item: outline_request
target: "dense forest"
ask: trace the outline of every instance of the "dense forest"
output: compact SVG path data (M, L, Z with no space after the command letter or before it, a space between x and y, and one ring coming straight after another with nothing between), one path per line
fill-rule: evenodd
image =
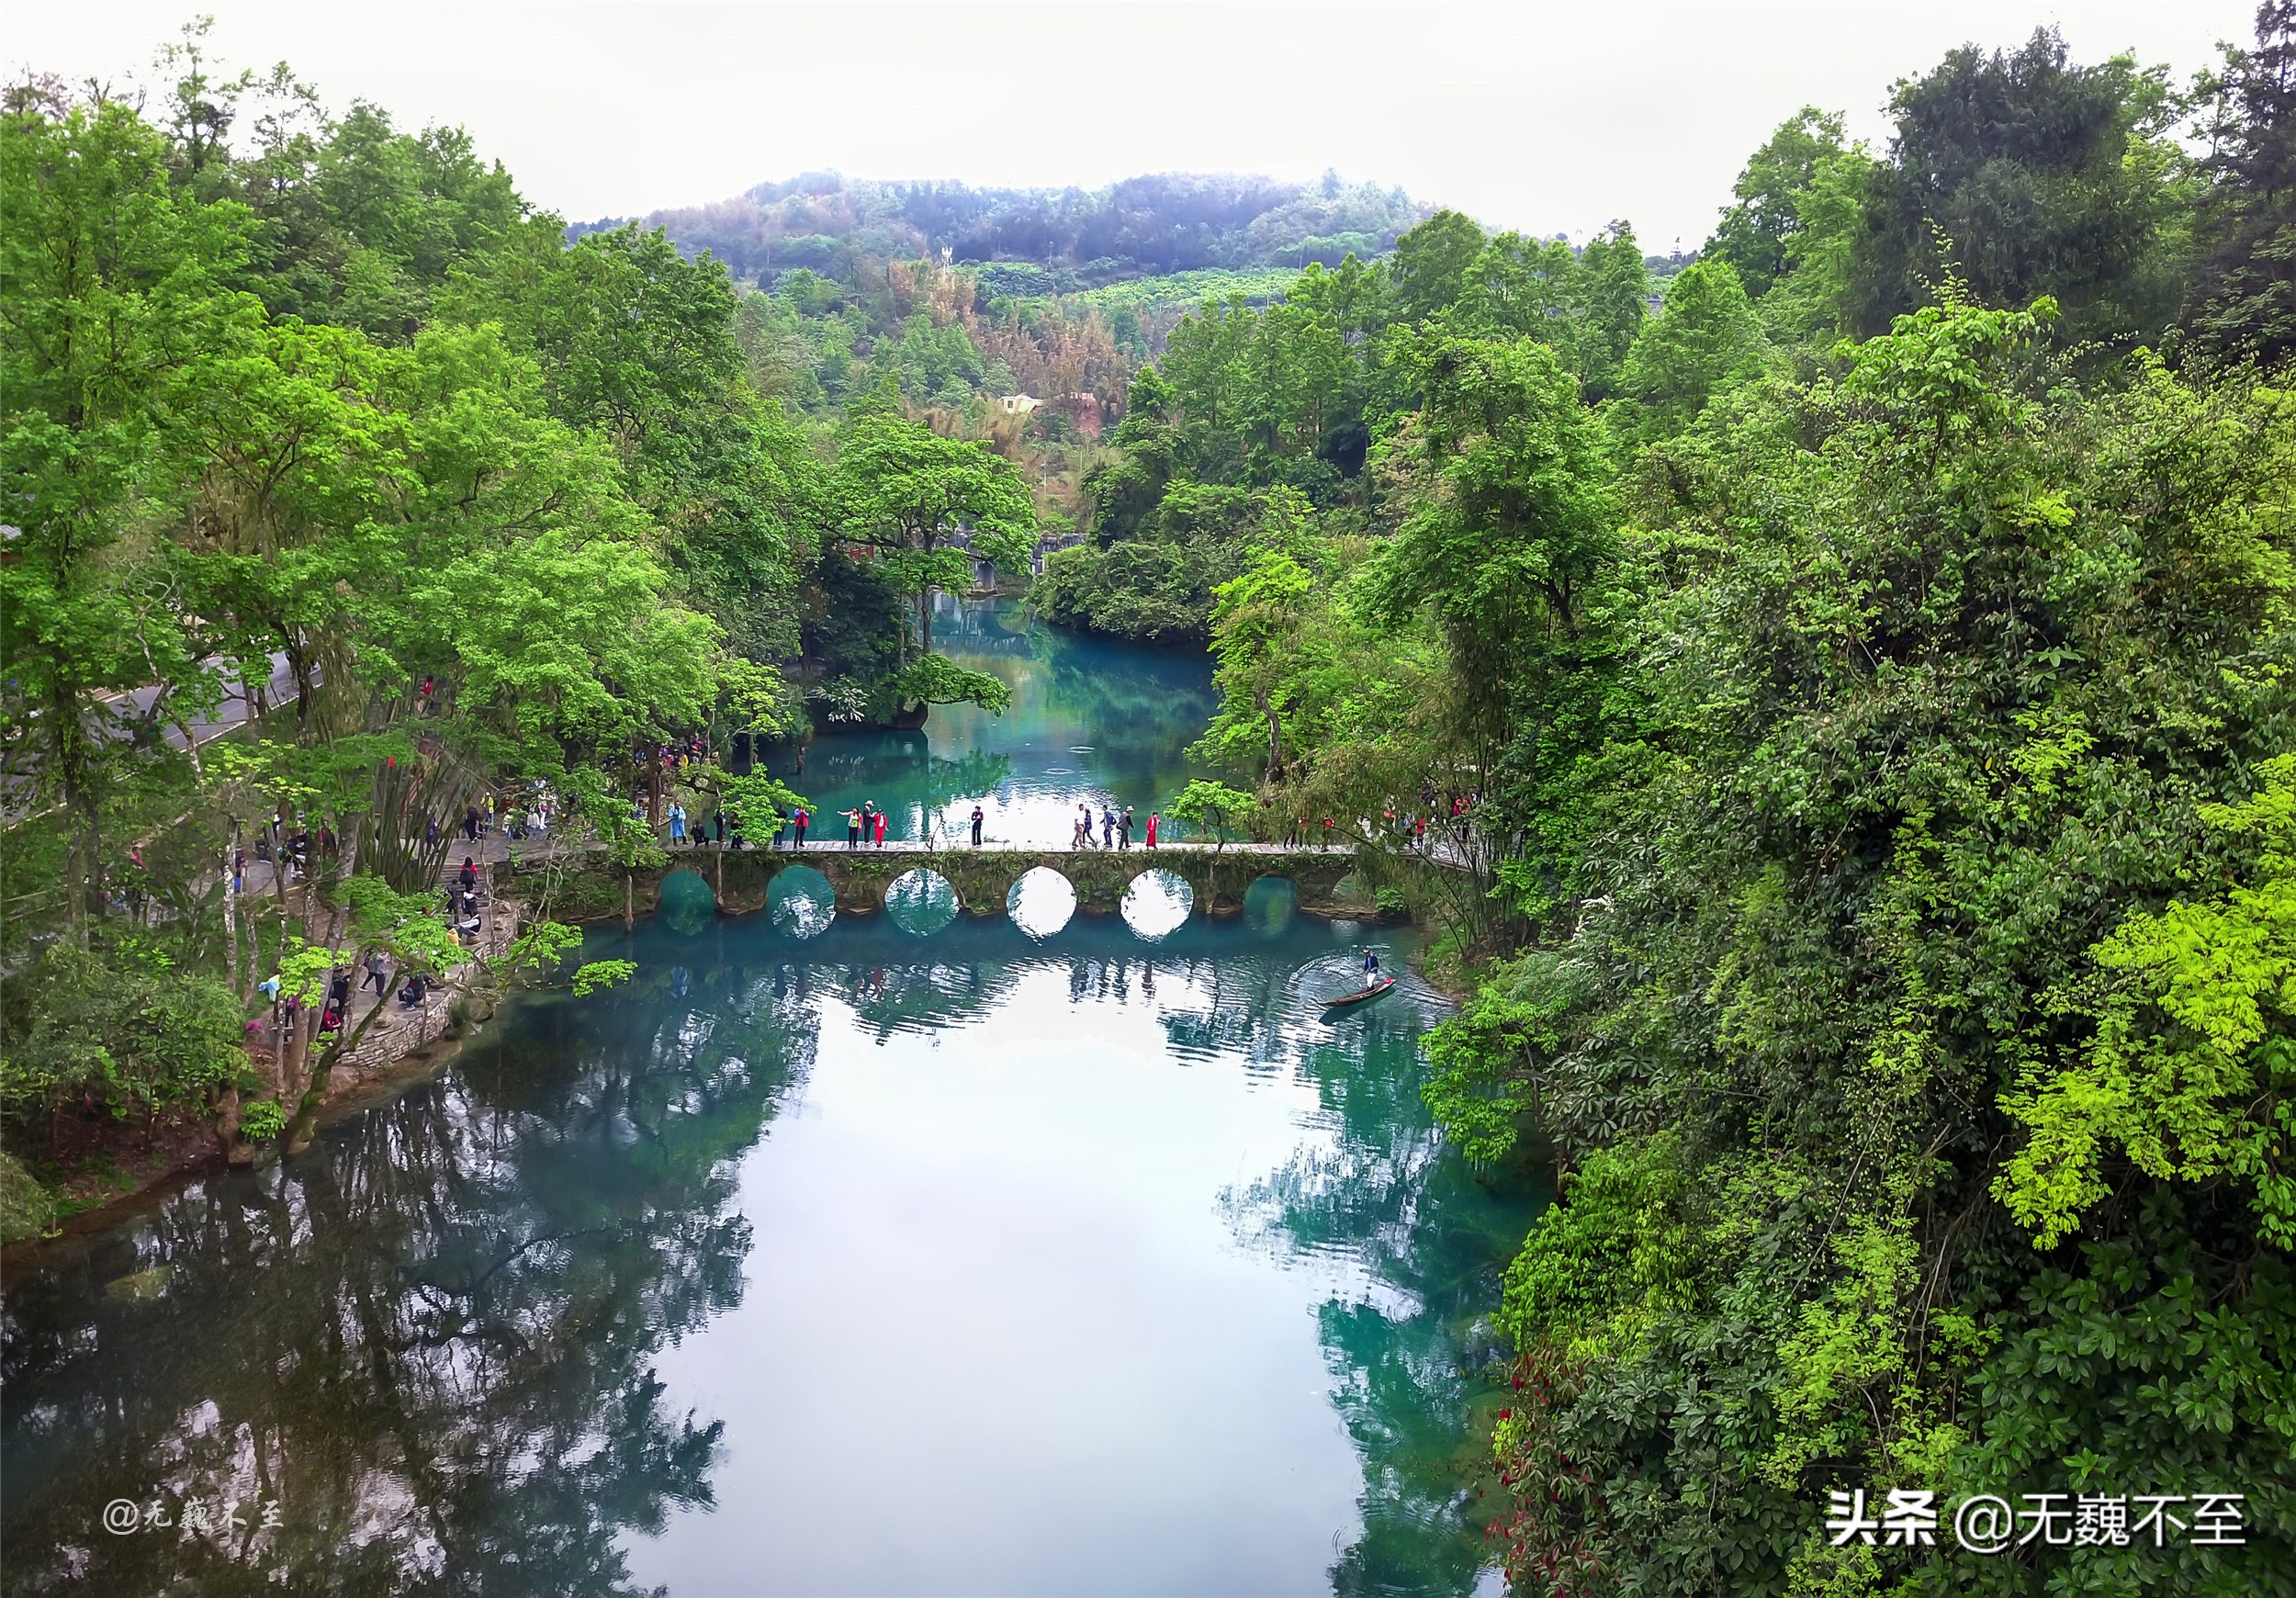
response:
M2127 58L2080 63L2050 30L2009 52L1961 50L1896 85L1882 147L1806 107L1753 153L1695 259L1653 264L1623 220L1574 248L1359 186L1163 179L1053 195L804 178L700 211L569 230L447 129L408 134L365 105L336 118L288 73L224 75L186 39L172 95L141 108L28 82L0 120L9 554L0 571L10 819L0 1112L11 1210L46 1219L38 1182L91 1123L195 1110L229 1143L302 1138L346 1040L302 1032L275 1067L253 1067L240 1032L266 972L298 982L377 951L400 972L452 958L418 905L440 864L419 823L492 784L547 782L618 861L644 858L664 746L784 736L823 718L884 720L1000 689L932 653L930 595L994 565L1058 623L1211 651L1221 705L1199 747L1264 837L1329 819L1439 933L1429 966L1469 996L1430 1041L1435 1116L1475 1162L1547 1161L1563 1178L1494 1306L1517 1357L1494 1443L1494 1549L1524 1592L2296 1592L2296 0L2266 0L2252 41L2191 84ZM1996 1559L1826 1535L1830 1490L2243 1497L2245 1545L2167 1547L2048 1527ZM275 811L357 839L360 872L243 899L222 861ZM734 807L787 794L713 762L701 779ZM239 696L252 736L205 743L182 734ZM568 946L546 923L505 962L543 968Z
M1495 1443L1505 1502L1492 1527L1517 1590L1544 1592L2289 1592L2296 1579L2296 694L2290 690L2296 547L2296 414L2282 386L2296 337L2296 6L2273 0L2251 45L2191 86L2126 60L2078 64L2050 32L2007 54L1962 50L1896 88L1885 148L1847 142L1840 116L1806 109L1751 156L1701 258L1655 287L1623 226L1578 253L1435 214L1379 264L1310 269L1276 305L1211 304L1175 328L1088 482L1089 541L1048 561L1041 602L1082 623L1142 636L1210 636L1223 705L1202 747L1253 787L1268 833L1336 816L1400 863L1435 842L1474 881L1429 905L1471 1000L1431 1039L1433 1108L1472 1156L1551 1160L1565 1184L1509 1272L1500 1320L1520 1353ZM2062 1495L2066 1519L1995 1559L1815 1530L1831 1491ZM2245 1493L2245 1547L2157 1548L2072 1531L2076 1495Z

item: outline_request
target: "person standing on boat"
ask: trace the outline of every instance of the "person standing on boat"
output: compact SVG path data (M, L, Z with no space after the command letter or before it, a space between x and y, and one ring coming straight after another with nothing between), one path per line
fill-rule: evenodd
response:
M1367 949L1364 961L1365 984L1367 987L1376 985L1381 979L1381 971L1379 959L1376 950Z

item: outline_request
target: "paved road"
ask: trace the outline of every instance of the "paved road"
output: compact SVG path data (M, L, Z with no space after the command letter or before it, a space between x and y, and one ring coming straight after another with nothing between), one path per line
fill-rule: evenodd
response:
M244 725L249 717L249 699L243 692L222 700L213 717L201 715L190 718L188 724L192 737L201 746ZM284 651L270 655L271 675L265 690L266 701L275 705L293 699L296 685ZM147 715L161 690L155 685L146 685L113 698L112 704L132 706L131 714L138 718ZM184 731L171 723L164 727L162 735L170 747L180 749L187 745Z

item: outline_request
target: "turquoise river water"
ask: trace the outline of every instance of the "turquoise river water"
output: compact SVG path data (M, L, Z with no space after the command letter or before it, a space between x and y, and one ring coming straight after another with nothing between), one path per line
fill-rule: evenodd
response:
M113 1228L59 1246L11 1283L0 1325L0 1589L6 1592L667 1594L1476 1592L1492 1591L1476 1495L1499 1349L1486 1313L1542 1195L1485 1179L1443 1145L1421 1107L1418 1038L1446 1007L1413 977L1358 1012L1326 1012L1320 997L1353 985L1367 942L1400 965L1411 932L1302 916L1273 882L1237 917L1210 921L1145 890L1124 917L894 915L715 917L705 902L591 936L590 955L635 961L630 985L580 1000L557 990L518 996L435 1078L334 1124L296 1162L198 1180ZM844 771L915 817L988 793L1019 828L1100 791L1138 805L1180 770L1206 692L1199 663L1005 627L1015 715L969 752L815 745L811 771ZM929 762L1004 761L958 781Z

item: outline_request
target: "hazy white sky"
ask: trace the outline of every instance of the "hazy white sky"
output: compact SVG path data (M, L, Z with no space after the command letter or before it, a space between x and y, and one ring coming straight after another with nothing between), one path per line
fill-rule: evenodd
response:
M1934 0L1926 4L1722 3L1444 5L974 4L964 0L900 6L561 0L556 5L188 1L11 0L0 29L0 62L80 77L147 78L153 48L196 9L213 10L212 48L233 65L288 61L335 106L372 99L404 124L462 123L535 201L579 220L725 197L760 181L826 167L870 178L953 177L979 184L1093 186L1145 171L1222 170L1310 177L1329 166L1465 209L1490 224L1582 234L1623 216L1652 251L1702 241L1748 152L1804 102L1849 112L1854 131L1880 141L1890 83L1928 68L1955 43L2014 44L2043 21L2059 24L2080 61L2127 50L2185 75L2212 60L2216 40L2252 39L2253 0Z

